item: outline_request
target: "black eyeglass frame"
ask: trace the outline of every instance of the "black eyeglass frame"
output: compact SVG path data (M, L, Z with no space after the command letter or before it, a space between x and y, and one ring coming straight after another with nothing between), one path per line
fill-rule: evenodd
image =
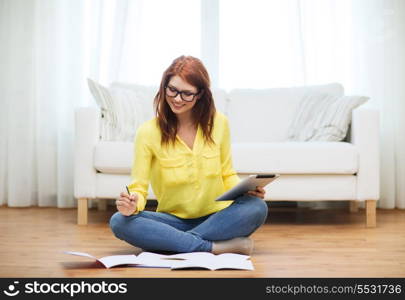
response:
M201 93L201 90L196 93L192 93L188 91L180 91L178 90L174 87L167 85L165 87L165 94L170 97L173 98L177 97L178 94L180 94L181 99L186 102L191 102L195 100L195 97ZM183 94L185 93L188 93L192 95L192 99L191 100L187 100L183 98ZM170 89L175 91L175 94L172 96L167 94L167 89Z

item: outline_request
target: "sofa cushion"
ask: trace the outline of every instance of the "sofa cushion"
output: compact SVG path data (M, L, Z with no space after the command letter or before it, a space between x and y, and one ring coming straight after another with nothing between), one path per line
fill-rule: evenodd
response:
M286 88L258 89L234 89L229 92L228 97L227 115L229 119L232 138L232 142L278 142L287 140L287 132L297 108L302 100L308 93L319 92L336 96L342 96L344 91L342 86L337 83L324 85Z
M94 158L94 166L96 170L102 173L115 174L130 174L131 169L134 150L133 143L129 142L120 142L102 141L97 143L95 147Z
M233 166L238 173L269 173L292 174L355 174L358 169L358 155L356 147L353 144L341 142L282 142L280 143L238 143L232 144ZM133 154L133 144L129 142L100 142L95 146L94 165L95 169L102 173L115 174L129 174L131 170Z
M269 173L292 174L355 174L358 169L358 153L356 148L353 144L342 142L283 142L279 143L236 143L232 145L233 157L233 166L238 173Z
M298 108L289 130L288 137L288 141L341 141L346 137L348 128L351 121L352 111L370 98L362 96L345 96L339 97L321 93L311 93L302 100Z
M101 139L105 141L132 141L134 137L137 128L144 122L153 117L153 100L157 91L157 87L136 85L137 84L130 85L114 83L108 88L88 78L88 84L91 92L96 102L100 108L102 117L100 124L101 125L100 132Z

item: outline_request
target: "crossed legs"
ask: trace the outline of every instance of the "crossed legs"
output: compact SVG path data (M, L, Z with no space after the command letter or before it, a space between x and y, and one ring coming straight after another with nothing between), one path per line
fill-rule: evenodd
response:
M267 216L268 210L266 203L262 199L249 195L245 195L238 198L228 207L216 213L204 217L193 219L183 219L166 213L158 212L143 211L135 215L129 216L124 216L118 212L111 217L110 224L112 230L116 237L144 250L153 251L190 252L195 252L199 251L208 252L213 252L213 241L219 241L230 240L239 237L246 237L250 235L265 222Z

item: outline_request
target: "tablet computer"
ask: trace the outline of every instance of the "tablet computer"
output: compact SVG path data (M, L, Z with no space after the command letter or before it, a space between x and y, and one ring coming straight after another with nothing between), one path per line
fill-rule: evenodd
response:
M234 187L217 198L216 201L234 200L238 197L249 191L255 191L257 186L264 187L276 179L281 175L277 174L257 174L255 175L250 175L242 180Z

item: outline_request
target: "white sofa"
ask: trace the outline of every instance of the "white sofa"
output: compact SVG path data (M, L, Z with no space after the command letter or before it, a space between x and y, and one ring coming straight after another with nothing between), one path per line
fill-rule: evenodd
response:
M266 188L266 201L303 201L346 200L350 201L350 211L356 211L360 201L366 201L366 227L376 227L376 202L379 198L379 115L377 110L361 106L353 111L350 129L344 142L286 142L287 132L299 103L303 96L310 91L319 91L339 96L344 94L341 84L333 83L329 85L256 90L243 89L233 90L228 93L220 90L214 93L216 108L228 116L231 129L233 161L234 168L242 178L247 174L258 173L278 173L282 176ZM133 142L109 142L100 140L100 111L94 107L85 107L76 109L75 120L75 196L78 200L78 224L87 224L88 199L115 199L130 180L129 176L133 155ZM156 199L150 187L148 199ZM148 116L152 116L152 107L146 109Z

